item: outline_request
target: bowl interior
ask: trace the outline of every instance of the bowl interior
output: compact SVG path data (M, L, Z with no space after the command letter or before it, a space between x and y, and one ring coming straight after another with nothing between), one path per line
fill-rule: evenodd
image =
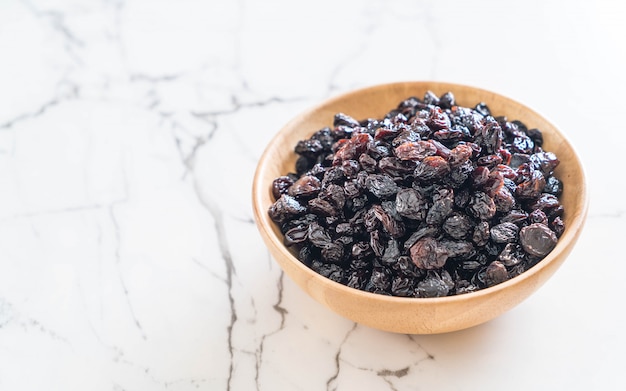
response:
M289 276L311 296L339 314L358 322L389 331L409 333L436 333L456 330L479 324L495 317L519 303L545 282L562 263L580 234L587 211L587 194L584 173L579 158L566 138L553 124L531 109L511 99L489 91L464 85L435 82L403 82L376 86L348 93L329 100L297 116L281 129L267 147L259 162L253 184L253 208L259 230L273 256ZM467 294L434 299L389 297L352 289L324 278L303 265L283 244L281 232L268 216L267 210L274 201L271 191L271 184L274 178L294 171L296 156L293 149L298 141L307 138L316 131L326 126L331 126L335 113L343 112L358 120L382 117L401 101L411 96L422 97L428 89L439 96L451 90L459 105L470 107L484 101L495 116L504 115L510 120L520 120L530 128L540 128L544 137L544 149L556 153L561 163L554 172L564 183L564 190L560 200L565 209L564 221L567 226L555 249L537 265L519 276L493 287Z

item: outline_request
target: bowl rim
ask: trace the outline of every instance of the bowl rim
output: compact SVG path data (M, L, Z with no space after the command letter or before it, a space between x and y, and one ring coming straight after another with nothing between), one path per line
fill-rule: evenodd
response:
M466 84L424 80L411 80L372 85L347 91L323 100L297 114L277 130L264 149L254 173L252 190L253 212L257 227L266 241L270 240L272 245L297 268L304 272L309 278L318 279L322 282L348 294L390 303L414 303L435 305L479 298L483 296L491 296L536 275L552 264L563 251L572 251L568 244L576 241L582 231L588 211L589 199L585 170L577 151L565 134L547 117L523 103L496 92ZM270 184L262 183L260 174L266 170L269 165L269 153L287 128L318 111L342 101L358 95L378 90L400 87L405 88L409 84L411 89L443 89L454 93L454 89L470 89L511 103L543 120L551 126L567 145L581 173L579 188L581 194L580 213L576 214L551 252L528 270L499 284L471 292L449 296L425 298L392 296L369 292L347 286L320 275L301 262L287 248L271 227L274 223L262 207L262 192L270 191Z

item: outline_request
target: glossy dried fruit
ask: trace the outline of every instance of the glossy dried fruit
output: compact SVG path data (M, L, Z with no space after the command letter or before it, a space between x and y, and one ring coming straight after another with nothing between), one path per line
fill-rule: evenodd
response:
M433 143L426 141L420 141L422 140L414 142L406 142L400 145L395 148L395 154L399 159L404 160L421 161L427 157L432 156L436 154L437 150Z
M339 265L332 263L327 263L317 260L313 260L311 264L311 269L323 276L329 279L338 283L344 283L344 278L345 272L343 268Z
M374 267L371 274L370 279L366 285L365 290L374 293L387 294L390 288L391 284L391 275L390 271L386 268L382 267Z
M499 261L493 261L487 268L485 272L485 281L488 286L493 286L497 284L501 283L509 279L508 272L505 266Z
M373 139L369 134L365 133L359 133L357 134L353 134L351 138L346 141L336 152L333 159L333 165L337 166L337 165L341 164L344 160L348 160L358 158L367 148L368 143Z
M284 222L289 219L302 214L306 212L306 208L299 203L296 199L284 193L275 203L271 205L268 212L271 219L276 222L280 224Z
M449 163L452 168L457 167L466 162L470 159L473 153L472 149L469 145L465 144L459 144L450 151L449 159Z
M350 287L380 294L404 297L438 297L472 292L501 283L528 270L552 250L565 230L563 218L565 211L558 198L564 185L553 173L560 163L555 154L543 150L543 136L538 129L529 129L520 121L508 121L505 116L494 117L485 103L479 103L473 108L458 106L451 92L440 96L428 91L423 98L409 97L380 119L370 118L360 121L344 113L337 113L333 119L333 126L320 129L308 139L299 141L293 149L297 155L295 173L276 178L270 187L275 200L267 212L284 235L284 244L297 253L300 261L321 275Z
M443 270L439 273L430 271L425 278L417 284L416 293L417 297L427 298L447 296L454 286L454 282L449 274L446 270Z
M416 242L410 249L410 255L413 262L419 269L429 269L429 270L442 268L445 264L448 257L446 249L439 245L438 241L436 239L429 237L425 237Z
M454 194L451 189L441 188L433 193L432 199L433 203L428 212L426 218L426 223L432 226L438 226L442 224L445 218L449 216L452 213L454 205Z
M371 174L366 178L365 186L369 192L375 196L380 199L388 199L393 197L399 190L399 188L393 179L387 176L378 174Z
M308 238L308 226L304 225L299 225L285 232L284 237L284 242L287 247L306 241Z
M326 229L317 223L311 223L308 227L308 239L311 243L313 245L319 248L323 248L327 246L331 243L331 238Z
M472 194L469 204L468 208L471 215L480 220L489 220L495 215L496 211L496 206L492 198L482 191L479 191Z
M455 213L450 216L446 218L443 224L443 230L451 237L455 239L462 239L468 236L472 228L473 228L471 220L467 215L460 213Z
M312 139L304 140L299 141L295 147L295 152L302 155L313 157L323 151L324 147L320 140Z
M421 161L417 163L414 173L415 178L421 182L432 182L440 179L450 172L450 167L447 161L443 158L439 156L428 156Z
M300 178L289 188L288 193L290 196L298 198L302 197L303 198L315 196L319 192L321 188L321 181L317 177L310 175L305 175Z
M290 176L282 176L273 180L272 187L272 194L274 197L274 199L278 199L283 194L287 194L288 190L294 183L294 179Z
M421 194L412 188L406 188L398 191L395 202L397 211L401 216L418 221L425 219L428 211L428 202Z
M490 237L494 243L511 243L517 241L518 232L519 230L518 226L510 222L505 222L500 224L493 226L490 231Z
M533 223L521 229L520 234L520 242L524 250L529 254L538 257L543 257L549 253L556 245L557 241L557 235L547 226L540 223Z

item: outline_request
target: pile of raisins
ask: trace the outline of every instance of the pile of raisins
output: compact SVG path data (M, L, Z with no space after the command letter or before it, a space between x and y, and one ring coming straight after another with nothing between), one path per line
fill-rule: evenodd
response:
M554 248L565 227L562 218L564 210L558 199L564 184L552 173L560 162L554 153L544 151L542 133L537 129L529 129L520 121L508 121L506 117L494 117L485 103L479 103L473 108L458 106L451 92L438 97L429 90L422 99L409 97L380 119L357 120L343 113L335 114L333 126L321 129L294 147L298 157L294 172L275 179L271 186L276 201L269 209L269 215L284 235L284 243L296 252L300 261L321 275L353 288L380 294L407 297L438 297L467 293L495 285L514 277L534 266Z

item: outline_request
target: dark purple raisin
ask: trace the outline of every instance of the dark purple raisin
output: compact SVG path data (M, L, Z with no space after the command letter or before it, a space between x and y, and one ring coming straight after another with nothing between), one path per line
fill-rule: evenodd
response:
M339 235L346 235L350 236L353 235L354 231L351 224L348 222L344 222L346 223L338 223L335 228L335 232Z
M361 189L357 184L356 180L351 180L353 181L346 181L343 187L343 189L345 196L349 199L351 199L360 195L361 193Z
M403 223L389 216L380 205L375 205L371 208L374 212L375 216L381 223L383 228L391 237L396 238L403 236L405 232L405 228Z
M540 197L529 205L529 210L539 210L543 211L547 214L551 214L550 213L561 205L557 197L553 194L543 193Z
M491 198L484 192L479 191L474 193L473 193L468 206L469 213L476 218L480 220L489 220L495 215L496 211L496 206L492 198Z
M398 191L395 202L396 204L396 209L399 214L404 217L415 220L420 221L425 219L428 212L428 201L418 192L411 188L406 188Z
M327 246L331 243L331 238L327 231L320 224L316 223L311 223L308 227L308 238L311 243L315 246L319 248L323 248Z
M548 224L548 218L544 212L542 210L536 209L531 212L528 216L528 220L530 224L536 223L540 223L546 225Z
M297 143L294 151L298 154L310 157L314 157L317 154L324 150L324 146L322 145L321 141L314 139L310 139L306 140L302 140Z
M319 216L336 216L338 213L338 211L332 204L325 200L320 198L314 198L308 201L308 206L309 210L313 213Z
M472 149L469 145L465 144L460 144L450 150L450 154L448 158L449 163L452 168L457 167L469 161L473 153Z
M483 166L491 169L502 163L502 157L499 157L501 156L494 154L489 155L483 156L477 159L476 164L479 166Z
M448 296L449 291L455 287L451 277L447 271L443 270L439 273L430 271L424 279L417 284L416 291L416 296L425 298L440 297Z
M416 142L420 140L419 134L411 129L402 129L397 135L391 142L392 147L396 148L402 144L407 143ZM397 154L397 151L393 151Z
M446 253L449 258L453 258L465 260L471 258L475 255L475 249L472 243L467 241L459 240L454 240L442 239L438 244L438 246L441 251Z
M494 194L493 199L497 212L503 213L507 213L512 210L515 205L515 199L511 193L506 187L502 187Z
M344 279L344 269L339 265L332 263L325 263L321 261L317 260L313 260L311 264L311 269L323 276L335 282L342 283Z
M305 175L300 178L289 188L288 193L290 196L298 198L303 197L301 198L313 197L320 191L321 187L321 181L317 177L309 175Z
M376 171L377 165L377 161L369 155L364 153L359 156L359 161L360 165L363 169L365 171L369 173L373 173Z
M439 97L439 106L445 109L449 109L453 106L457 105L456 104L455 98L452 92L447 92L445 93Z
M351 254L354 259L367 259L373 256L375 254L374 253L368 242L358 242L353 245L351 250Z
M434 131L445 129L449 129L451 125L450 119L443 111L440 107L432 107L430 110L429 116L426 121L427 126Z
M561 181L557 178L553 176L549 176L546 180L546 184L543 190L543 192L552 194L557 196L557 197L561 195L563 190L563 185Z
M539 223L534 223L522 228L519 234L521 244L525 252L531 255L539 257L544 257L556 246L557 240L556 234L546 225Z
M506 267L510 267L518 264L524 260L524 256L525 254L523 250L519 244L513 243L508 243L502 251L498 256L497 260L503 263Z
M434 156L438 150L433 143L429 141L420 141L422 140L414 142L406 142L396 147L394 152L395 152L396 157L402 160L420 161L430 156Z
M455 239L462 239L468 236L472 228L472 223L469 217L464 214L458 213L453 213L452 215L448 216L445 220L443 224L443 230L451 237Z
M487 268L485 272L485 281L488 286L493 286L503 282L509 279L508 271L504 265L499 261L493 261Z
M395 263L391 264L391 268L397 273L408 277L417 278L423 276L423 271L417 268L409 256L402 255L398 257Z
M388 241L387 245L381 258L382 263L386 265L386 266L390 266L395 263L401 254L398 242L392 239Z
M546 176L551 175L555 168L559 165L560 161L553 152L540 152L534 154L530 156L530 161L534 164L535 168L539 170Z
M442 224L446 217L448 217L453 210L454 204L454 192L450 189L443 188L433 193L433 203L428 212L426 218L426 224L438 226Z
M482 246L486 245L489 239L490 235L490 229L488 221L480 221L475 227L473 232L472 241L478 246Z
M486 103L482 102L480 103L478 103L474 108L474 110L483 116L490 116L491 114L491 112L489 108Z
M343 245L334 242L326 245L321 249L321 256L324 261L327 262L339 264L343 261L344 254L344 250Z
M483 147L488 154L493 154L497 152L500 148L502 144L503 134L502 130L498 122L492 117L485 117L483 125L479 132L475 136L475 141L482 147Z
M526 173L523 164L518 170L518 176L520 173L520 168L522 169L521 182L517 184L516 192L516 196L522 199L536 199L541 195L546 183L544 175L538 170L530 168Z
M294 182L293 178L289 176L282 176L273 180L272 185L272 193L276 201L282 194L286 194L289 188Z
M466 161L466 162L456 167L452 168L450 172L449 177L444 178L444 183L448 184L454 188L460 188L470 177L474 170L474 166L470 161Z
M405 176L413 172L415 168L415 162L408 160L400 160L395 157L383 157L378 163L378 167L381 172L390 176L394 177L398 177Z
M444 266L448 258L448 254L444 248L440 246L437 240L429 237L425 237L416 242L410 249L410 255L412 260L417 267L421 269L438 269Z
M439 103L439 99L437 95L432 92L432 91L429 90L425 92L423 100L425 104L430 105L438 105Z
M409 250L416 242L425 237L436 237L439 233L439 229L435 227L426 225L416 230L416 231L411 234L409 238L405 241L404 246L404 250Z
M317 258L319 254L318 250L310 246L304 246L299 250L298 255L298 259L304 264L308 266L310 266L313 260Z
M281 224L287 220L294 217L302 214L306 212L306 208L299 203L296 199L284 193L277 201L270 206L268 213L271 219L277 223Z
M511 243L517 241L519 227L513 223L509 222L504 222L491 227L490 234L491 240L496 243Z
M299 157L296 161L295 167L296 171L299 176L302 175L310 169L312 168L315 163L315 160L307 157L305 156L299 156Z
M528 217L528 213L523 210L513 209L500 219L500 222L510 222L518 225L518 226L522 224L526 221Z
M289 247L303 242L308 239L308 226L303 225L299 225L285 232L284 237L284 244Z
M391 294L395 296L402 297L413 297L415 294L415 280L416 279L404 276L399 275L392 277L391 288Z
M388 199L393 197L399 190L399 188L392 178L384 175L374 174L370 174L367 178L365 185L368 191L375 196L380 199Z
M348 274L346 281L347 286L355 289L364 290L366 285L370 278L368 270L364 269L357 269L355 270L351 270Z
M326 127L321 129L312 135L311 138L317 140L322 144L323 150L327 152L330 151L332 146L336 140L332 134L330 128Z
M477 189L482 188L489 178L490 171L487 167L481 166L477 166L473 171L471 176L472 186Z
M382 257L384 251L384 247L381 240L380 236L380 232L378 230L370 232L370 243L369 241L370 246L374 253L377 257Z
M336 210L340 211L344 207L346 200L346 195L343 187L332 183L327 186L323 188L319 194L319 198L329 202Z
M333 160L333 165L336 166L340 164L345 160L348 160L357 158L366 151L368 143L373 139L369 134L365 133L359 133L357 134L353 134L352 137L342 144L340 148L336 151Z
M563 233L565 229L565 224L563 220L562 220L560 216L558 216L554 218L550 224L550 228L554 231L558 238L559 237L563 234Z
M524 135L519 135L514 138L512 144L511 142L512 151L519 153L530 154L534 149L534 142L528 136Z
M359 127L360 125L358 121L352 117L346 114L342 113L338 113L334 115L333 126L344 126L353 127L351 128Z
M371 274L370 279L366 285L365 290L374 293L384 294L388 294L391 284L391 275L390 271L386 268L382 267L373 267Z
M529 137L534 141L535 145L539 146L540 148L543 144L543 137L542 132L538 129L534 128L532 129L528 129L526 132Z

